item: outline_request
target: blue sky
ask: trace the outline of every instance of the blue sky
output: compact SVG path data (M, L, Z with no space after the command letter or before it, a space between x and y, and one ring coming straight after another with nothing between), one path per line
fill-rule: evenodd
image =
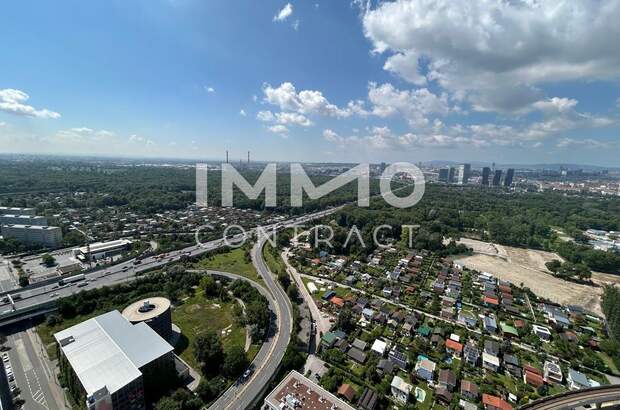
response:
M307 161L421 161L435 159L522 163L569 162L619 166L620 96L619 1L554 1L505 4L498 0L361 2L337 1L200 1L196 0L136 1L59 1L53 2L20 1L5 4L0 19L0 36L4 45L0 58L0 152L58 153L207 158L222 158L227 148L235 159L251 150L255 159Z

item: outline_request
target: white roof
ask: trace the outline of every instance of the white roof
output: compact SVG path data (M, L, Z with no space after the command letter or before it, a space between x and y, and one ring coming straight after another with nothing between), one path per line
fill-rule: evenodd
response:
M497 366L501 365L500 364L499 358L490 354L483 352L482 357L484 362L487 362Z
M117 311L111 311L59 332L54 335L67 359L75 372L88 396L105 386L111 394L141 376L140 368L167 353L172 352L173 348L145 323L133 325L128 321Z
M377 339L376 339L373 344L371 348L371 350L376 352L380 354L382 354L385 352L387 345L388 344L384 341Z
M405 382L402 378L398 376L394 376L394 377L391 383L391 387L393 387L403 392L410 393L410 390L411 392L413 386Z
M114 249L120 247L126 246L132 243L130 240L124 239L115 240L104 242L98 242L90 244L90 252L95 253L109 250ZM88 253L88 247L84 246L79 248L80 252L84 253Z

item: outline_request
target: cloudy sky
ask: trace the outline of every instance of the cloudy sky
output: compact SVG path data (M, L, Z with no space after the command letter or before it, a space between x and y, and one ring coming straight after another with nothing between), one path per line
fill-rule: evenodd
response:
M227 148L233 158L244 157L249 149L255 159L307 161L386 161L463 160L511 163L570 162L620 167L620 0L403 0L390 2L337 0L311 1L122 0L37 2L26 0L4 4L0 19L0 152L57 153L206 158L222 158Z

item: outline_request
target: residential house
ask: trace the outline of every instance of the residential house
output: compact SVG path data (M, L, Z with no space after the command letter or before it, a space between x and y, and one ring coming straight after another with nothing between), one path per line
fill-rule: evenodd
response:
M352 402L355 397L356 393L355 389L349 384L342 384L339 388L337 392L338 395L345 398L350 402Z
M426 356L420 355L417 360L415 368L415 372L417 376L428 381L432 381L434 376L434 372L436 367L436 363L427 358Z
M451 370L443 369L439 371L438 380L438 385L450 391L452 391L456 386L456 376Z
M442 386L439 386L435 391L435 397L438 403L445 405L449 405L452 400L452 394L449 390Z
M362 351L363 351L366 349L367 345L367 343L361 340L356 338L353 342L352 345L352 347L356 348Z
M549 361L545 361L543 368L544 372L544 381L550 384L555 383L560 384L563 380L563 375L560 366L556 363Z
M534 388L538 388L544 385L545 383L542 375L537 371L532 371L531 368L524 368L524 373L523 377L524 383L534 387Z
M495 317L491 316L484 316L483 319L483 325L485 330L491 333L496 333L497 331L497 323Z
M460 358L462 354L463 349L463 345L460 343L451 339L447 339L445 343L446 352L456 358Z
M403 404L407 402L409 398L410 393L413 387L413 386L405 382L402 378L398 376L394 376L394 377L391 383L391 392L397 402L399 402Z
M381 357L383 356L387 347L387 343L385 341L378 339L376 339L373 344L371 348L371 351Z
M534 324L532 326L533 333L537 335L543 342L549 342L551 339L551 332L548 328Z
M360 410L374 410L378 407L379 395L374 391L366 387L357 403L357 408Z
M470 339L465 345L463 349L464 357L465 361L472 366L477 366L480 356L480 352L477 346L474 341Z
M462 396L470 400L475 401L478 399L479 393L479 388L477 384L471 381L467 380L461 380L460 392Z
M496 372L499 370L500 366L500 361L498 357L490 354L485 351L482 355L482 359L483 367L484 368L488 370Z
M462 324L471 329L476 328L477 326L477 318L470 312L461 310L459 313L458 318L458 322Z
M569 369L567 380L568 385L569 389L573 391L576 390L583 389L591 387L588 378L584 374L579 372L572 369Z
M394 363L394 365L404 370L407 368L408 360L408 356L405 351L398 346L394 345L390 351L388 356L390 360Z
M376 370L378 374L382 376L388 374L393 374L394 368L394 364L391 360L387 359L382 359L378 362Z
M484 351L489 354L494 356L498 356L500 351L500 347L499 343L493 340L486 340L484 344Z
M512 406L510 404L499 397L487 394L482 394L482 400L485 410L512 410Z
M355 347L352 347L348 352L347 354L349 358L350 358L354 361L360 364L364 364L366 360L367 357L365 353L361 350Z
M375 311L369 308L364 308L362 311L362 315L365 320L369 322L372 321L373 318L375 314Z

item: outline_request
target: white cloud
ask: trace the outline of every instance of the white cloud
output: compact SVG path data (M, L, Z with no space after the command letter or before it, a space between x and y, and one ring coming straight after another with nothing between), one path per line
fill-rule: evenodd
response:
M24 103L30 98L28 94L20 90L14 89L2 89L0 92L0 111L4 111L13 114L48 119L55 119L60 118L60 114L56 112L46 109L41 109L39 110Z
M291 112L281 112L275 114L276 121L281 124L294 124L306 127L313 125L313 123L306 117L302 114L295 113Z
M299 19L296 19L291 25L293 29L297 31L299 29L300 21Z
M556 147L561 148L579 147L589 149L608 149L618 145L618 143L601 141L595 140L590 138L582 139L565 138L561 138L556 142Z
M275 117L271 111L267 110L263 110L258 112L256 118L260 121L266 122L270 122L275 120Z
M372 113L383 118L392 116L396 114L402 115L412 127L425 127L429 125L428 115L447 115L450 110L447 95L438 96L434 94L426 88L422 88L414 90L398 90L392 84L386 83L379 86L374 83L369 83L368 100L372 105Z
M282 136L286 136L288 133L288 128L285 126L280 124L276 124L268 127L268 130L273 133L279 134Z
M284 111L294 111L305 115L312 114L317 114L341 118L350 116L354 111L359 109L359 102L350 102L351 106L347 108L341 108L336 105L329 102L323 95L321 91L313 90L304 90L297 92L295 86L289 82L285 82L276 88L266 83L263 87L264 101L272 105L277 106Z
M390 2L379 2L373 9L370 2L360 2L365 36L372 42L375 53L386 54L385 69L418 86L434 80L455 99L469 102L472 108L479 111L518 112L542 99L542 92L539 87L545 83L575 80L616 80L620 78L620 55L616 41L620 36L620 2L616 0L602 0L598 2L587 0L526 0L516 1L494 0L398 0Z
M279 22L284 21L293 14L293 7L291 3L287 3L283 8L279 10L273 18L274 23L275 22Z
M0 122L0 127L3 127L7 125L7 123L5 122Z
M131 143L149 145L154 145L155 143L154 141L145 137L134 134L129 137L129 142Z
M240 115L244 117L248 115L247 114L244 109L241 109L239 112Z
M57 142L89 143L110 141L110 140L117 135L113 132L106 130L96 130L86 127L76 127L57 131L49 140Z
M215 91L216 90L212 87L210 86L206 86L204 87L206 92L210 93L214 93Z

